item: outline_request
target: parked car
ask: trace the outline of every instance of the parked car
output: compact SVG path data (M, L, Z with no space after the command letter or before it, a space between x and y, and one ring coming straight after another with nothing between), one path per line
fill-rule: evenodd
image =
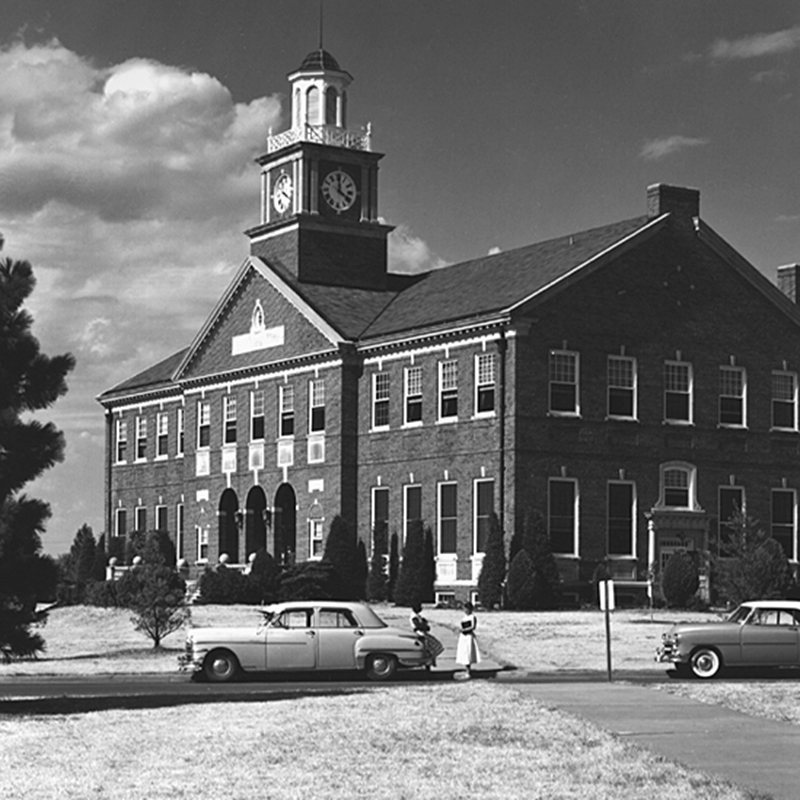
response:
M800 667L800 601L764 600L744 602L723 621L715 622L676 624L662 636L662 645L656 650L656 661L670 663L680 673L693 674L697 677L706 679L716 677L724 667Z
M321 670L363 670L371 680L385 680L391 678L398 668L423 667L430 665L432 660L425 650L423 638L411 631L390 627L367 604L320 600L316 601L293 601L257 609L262 615L261 623L250 627L193 628L187 636L185 654L179 659L182 669L202 674L210 681L221 682L233 680L243 672L275 672Z

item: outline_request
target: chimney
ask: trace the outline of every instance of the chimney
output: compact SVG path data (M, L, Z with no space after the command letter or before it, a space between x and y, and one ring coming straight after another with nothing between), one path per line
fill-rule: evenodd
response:
M777 268L777 287L794 302L798 303L797 288L797 277L800 270L800 265L796 264L788 264Z
M677 220L691 222L694 218L699 217L700 192L696 189L659 184L654 184L647 187L647 209L648 217L654 218L670 212Z

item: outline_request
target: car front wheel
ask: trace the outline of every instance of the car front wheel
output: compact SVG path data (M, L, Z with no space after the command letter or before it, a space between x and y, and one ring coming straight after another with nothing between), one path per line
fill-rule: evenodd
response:
M216 682L227 682L233 680L238 674L240 670L239 664L236 658L231 652L224 650L214 650L208 654L204 662L203 669L204 674L209 681Z
M386 680L390 678L395 674L397 667L397 660L394 656L383 654L373 654L368 657L366 663L366 671L367 677L371 680Z
M721 669L722 665L721 657L717 651L711 648L699 648L692 653L690 661L690 667L692 672L697 678L708 679L715 677Z

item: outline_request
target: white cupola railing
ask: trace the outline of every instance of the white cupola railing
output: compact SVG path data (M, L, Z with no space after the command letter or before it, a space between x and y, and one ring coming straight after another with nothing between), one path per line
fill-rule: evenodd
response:
M333 125L321 125L303 124L277 134L270 132L267 138L268 153L272 153L298 142L308 142L325 145L335 146L354 150L371 151L371 130L369 124L364 131L354 131Z

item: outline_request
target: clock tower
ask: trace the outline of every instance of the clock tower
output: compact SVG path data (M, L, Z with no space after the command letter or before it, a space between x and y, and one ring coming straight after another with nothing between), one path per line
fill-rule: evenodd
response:
M287 271L302 282L379 289L385 288L387 269L386 237L393 228L378 222L378 163L383 155L372 151L369 125L365 131L348 130L346 122L347 89L353 78L322 48L309 53L298 69L288 76L291 88L291 127L279 134L268 134L267 153L256 159L261 168L261 217L259 225L246 231L250 239L251 254Z

